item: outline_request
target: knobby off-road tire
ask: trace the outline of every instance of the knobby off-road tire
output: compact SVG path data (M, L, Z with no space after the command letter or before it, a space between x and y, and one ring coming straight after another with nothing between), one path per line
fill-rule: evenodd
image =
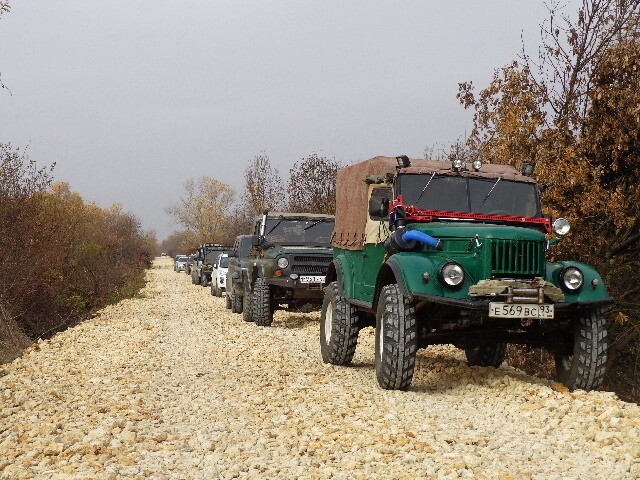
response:
M414 373L417 348L417 326L414 308L402 294L397 284L384 286L379 296L376 319L375 367L378 384L381 388L389 390L407 390L411 384Z
M231 299L231 309L233 313L237 313L239 314L243 312L243 297L242 297L238 295L234 292L232 292Z
M245 291L243 299L243 306L244 306L242 314L244 322L253 322L254 320L253 307L253 303L252 299L254 294L250 291L249 292Z
M231 309L232 307L231 297L225 293L225 308L227 309Z
M606 320L599 309L584 313L581 317L574 319L573 330L573 355L556 355L555 361L558 380L571 390L580 389L588 391L597 389L601 387L605 372L605 366L607 361L608 339L606 325Z
M335 365L348 365L352 360L356 350L359 331L358 324L358 317L356 308L349 304L344 297L339 294L339 288L337 282L332 282L326 287L322 306L320 326L320 343L323 362Z
M507 347L507 343L495 343L493 344L487 344L472 348L465 349L465 355L469 366L473 366L492 367L497 368L501 366L506 357Z
M263 278L258 278L255 283L252 298L253 319L257 325L265 327L271 326L273 321L274 313L272 306L272 298L270 288L265 279Z

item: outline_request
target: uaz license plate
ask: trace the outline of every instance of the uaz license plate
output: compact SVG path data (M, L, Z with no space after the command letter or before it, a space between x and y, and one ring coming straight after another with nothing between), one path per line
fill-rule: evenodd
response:
M492 302L489 305L489 317L510 318L535 318L550 319L554 318L554 305L542 304L512 304Z
M300 276L299 279L301 283L323 284L325 280L325 276Z

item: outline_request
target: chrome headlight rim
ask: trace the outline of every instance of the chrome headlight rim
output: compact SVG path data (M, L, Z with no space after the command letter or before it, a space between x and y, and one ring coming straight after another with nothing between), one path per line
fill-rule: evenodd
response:
M555 234L561 237L566 235L570 232L571 226L569 221L566 218L560 217L555 219L552 225L552 229Z
M287 268L289 266L289 262L288 258L284 257L279 257L276 262L278 268L283 269Z
M461 288L465 281L465 273L463 267L458 263L453 261L449 261L442 265L439 271L439 278L442 284L449 289L456 290ZM459 269L460 279L458 283L451 283L447 281L447 277L451 281L451 277L446 275L447 271L453 268L454 269Z
M570 293L577 293L581 291L584 285L584 274L581 269L575 266L567 266L560 271L559 278L559 283L561 287L565 292ZM566 275L571 272L576 272L579 276L580 282L577 286L573 287L569 285L566 279Z

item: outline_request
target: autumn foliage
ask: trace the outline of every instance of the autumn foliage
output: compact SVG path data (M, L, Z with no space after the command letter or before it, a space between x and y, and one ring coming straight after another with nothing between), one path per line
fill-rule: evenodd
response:
M549 19L541 25L542 37L538 57L533 59L523 50L520 59L496 71L489 86L477 94L471 82L460 84L459 99L464 106L474 111L474 129L468 141L469 148L485 161L511 164L519 168L523 162L535 163L535 175L543 190L543 202L547 213L568 218L572 225L572 234L550 252L551 257L575 259L594 265L602 275L616 304L606 312L610 320L609 329L613 339L605 388L614 390L629 398L640 398L640 285L640 0L585 0L576 15L568 15L556 3L549 6ZM514 362L543 371L549 363L537 357L529 362L513 357Z
M52 178L48 169L38 169L28 157L8 145L0 145L0 357L7 359L32 340L51 333L85 317L93 310L134 294L143 284L144 269L148 266L157 246L153 235L144 233L137 218L124 212L116 205L107 210L85 200L63 183L52 184Z

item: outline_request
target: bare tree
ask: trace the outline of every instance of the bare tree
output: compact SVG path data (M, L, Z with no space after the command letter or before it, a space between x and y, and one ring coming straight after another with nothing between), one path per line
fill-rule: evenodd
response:
M565 11L566 3L554 0L548 6L549 18L541 24L542 41L538 51L537 59L532 58L526 51L523 44L521 56L525 65L532 74L532 79L544 93L547 105L553 113L554 124L580 133L590 102L589 94L592 90L595 71L602 56L628 31L638 24L640 0L584 0L575 20Z
M314 153L308 157L296 162L290 171L290 178L288 186L289 208L290 212L301 212L335 214L335 201L337 172L340 167L339 163L335 160Z
M166 211L172 215L185 227L195 233L200 242L209 241L216 241L225 236L225 231L228 225L228 212L236 193L230 186L207 176L196 179L190 179L185 184L185 193L179 202L169 207Z
M277 169L271 166L270 160L267 154L263 151L250 160L244 175L245 181L245 185L242 197L243 202L248 214L252 215L260 212L265 209L272 210L276 210L282 205L283 191L282 180Z

